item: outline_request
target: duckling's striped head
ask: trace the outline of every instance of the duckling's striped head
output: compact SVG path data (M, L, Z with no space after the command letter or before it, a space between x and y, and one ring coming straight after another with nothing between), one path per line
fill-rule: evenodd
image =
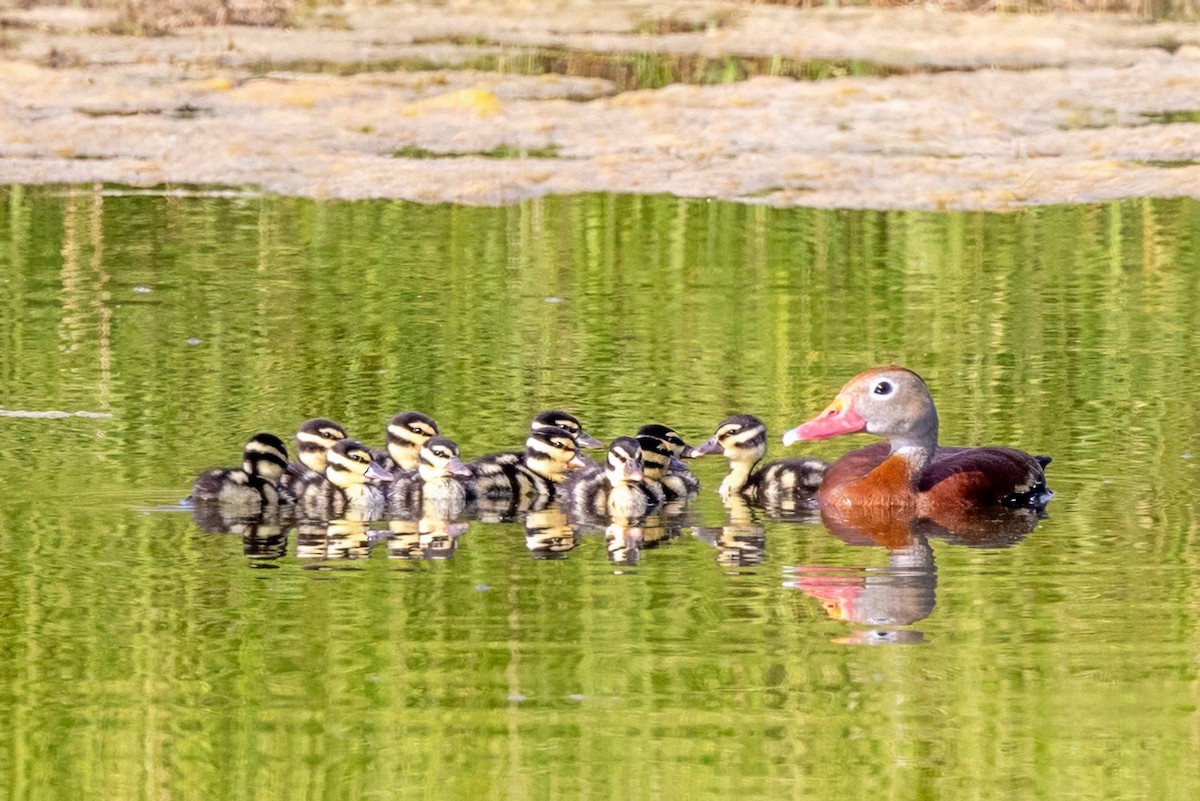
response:
M471 475L471 471L461 460L457 445L447 437L435 436L427 441L420 449L418 470L423 481L430 481L455 476L466 476Z
M388 481L393 479L392 474L375 463L372 451L363 443L350 439L343 439L335 444L328 452L327 478L336 486L344 488L352 485L363 484L373 480Z
M396 414L387 427L387 450L392 459L403 469L411 470L419 466L421 448L431 439L440 433L435 420L421 413L411 411Z
M677 432L667 426L659 424L647 424L638 429L637 436L645 451L646 445L642 437L652 437L668 445L672 456L679 459L687 452L693 449Z
M272 483L276 483L287 467L288 457L286 446L280 438L270 433L259 433L252 437L245 446L243 465L243 469L248 475L260 477Z
M642 450L643 471L646 478L658 482L666 472L674 457L673 448L667 441L656 436L640 433L636 439Z
M555 483L560 482L568 471L583 466L575 439L568 430L558 427L547 426L532 430L527 438L524 460L527 467L539 475Z
M347 435L343 427L334 421L323 418L314 418L306 421L301 425L296 435L298 458L309 469L319 473L324 473L327 465L326 457L329 449L338 442L345 439Z
M713 436L704 445L691 449L687 455L692 458L722 452L730 461L757 461L766 454L766 426L760 419L752 415L734 415L720 423Z
M608 452L605 472L611 484L640 482L643 478L643 450L638 440L630 437L618 437L611 442Z
M579 448L595 448L603 446L601 442L583 430L582 425L576 417L562 410L547 410L538 414L531 423L531 432L551 427L557 428L567 431Z

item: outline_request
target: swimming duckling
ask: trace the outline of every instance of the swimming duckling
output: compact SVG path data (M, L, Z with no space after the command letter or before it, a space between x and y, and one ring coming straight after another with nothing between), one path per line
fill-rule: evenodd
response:
M618 521L626 521L639 518L661 501L644 484L643 452L638 440L630 437L619 437L611 442L603 470L593 471L568 485L572 507L576 512L585 516L609 516Z
M288 463L286 446L279 437L268 433L258 433L246 443L242 468L216 468L205 471L195 480L189 500L199 503L217 503L227 512L234 511L255 514L277 507L279 501L278 482Z
M656 481L661 485L665 499L670 500L689 497L699 490L699 481L686 465L679 460L693 448L677 433L666 425L650 424L641 427L636 434L643 449L643 457L647 482Z
M334 421L324 418L313 418L303 422L296 433L296 441L298 462L289 463L279 482L282 497L288 501L294 501L303 491L300 485L306 482L320 482L324 477L327 464L327 453L334 444L346 438L347 434L343 427Z
M387 427L387 457L382 464L390 471L401 470L409 471L416 470L420 462L420 450L432 438L440 434L438 426L433 419L419 412L410 411L396 414Z
M735 415L724 420L705 444L691 450L687 455L692 458L722 452L729 461L730 471L720 486L719 492L724 500L735 494L764 505L774 505L800 497L814 499L828 464L816 458L797 458L774 461L762 466L757 466L766 453L766 425L758 418L751 415Z
M547 410L541 412L532 419L530 426L530 434L550 428L560 429L568 434L574 442L577 449L602 447L602 443L585 431L577 418L563 410ZM469 464L474 476L483 476L503 470L503 465L519 463L524 456L524 451L514 451L486 455L478 458ZM594 461L580 453L579 460L586 466L595 465Z
M386 496L381 486L374 482L394 480L392 474L377 463L370 449L359 441L343 438L328 451L326 472L322 480L303 483L303 492L297 499L298 512L303 518L325 520L341 518L371 520L382 516L386 508Z
M486 470L474 470L474 491L480 499L515 499L522 505L543 499L548 500L554 497L556 488L571 470L583 467L575 439L568 430L556 427L542 427L530 431L525 450L517 461L506 460L490 462Z
M420 447L417 470L398 476L389 489L388 496L388 508L389 514L407 517L422 511L424 505L433 505L431 511L443 517L457 516L474 495L469 479L472 473L461 460L457 445L447 437L433 436Z

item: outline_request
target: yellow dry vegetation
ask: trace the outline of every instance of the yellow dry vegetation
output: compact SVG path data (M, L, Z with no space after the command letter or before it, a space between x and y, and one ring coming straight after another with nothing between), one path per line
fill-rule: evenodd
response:
M457 110L474 112L478 117L486 117L503 113L503 106L499 98L488 90L476 87L437 95L407 104L404 108L404 113L414 116L418 116L431 111L453 111Z

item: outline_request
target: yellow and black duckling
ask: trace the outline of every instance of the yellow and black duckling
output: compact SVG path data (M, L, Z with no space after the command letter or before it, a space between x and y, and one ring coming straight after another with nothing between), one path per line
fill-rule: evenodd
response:
M703 445L692 449L687 455L693 458L716 453L723 452L730 464L730 471L720 486L719 492L724 500L738 494L751 501L766 505L775 505L799 498L814 498L829 464L816 458L794 458L775 461L758 466L766 452L766 425L754 415L735 415L721 422L712 437Z
M458 446L447 437L433 436L420 447L417 470L398 476L388 490L388 510L391 515L408 516L422 512L424 505L432 505L431 512L450 517L459 514L473 495L470 470L460 459Z
M681 436L668 426L657 424L641 426L637 433L637 438L643 449L643 458L647 483L657 482L661 487L665 500L687 499L699 490L700 482L680 459L693 449Z
M320 482L324 477L327 464L327 453L337 442L345 439L347 435L345 429L334 421L324 418L313 418L302 423L296 434L297 457L299 461L289 463L279 482L283 498L288 501L294 501L303 491L300 485L313 481Z
M576 513L585 516L611 517L615 520L629 521L640 518L661 501L644 483L643 451L637 439L629 437L619 437L610 443L605 465L602 470L594 470L567 485L571 506Z
M395 414L387 428L387 457L382 463L390 471L402 470L407 471L416 470L419 466L421 449L430 439L440 434L439 428L433 419L419 412L411 411Z
M372 520L381 517L386 509L386 495L379 483L393 480L392 474L376 462L370 449L359 441L343 438L328 451L325 475L321 481L304 482L301 486L302 491L296 500L298 515L303 518L325 520L343 518L362 520Z
M516 461L505 460L489 462L486 470L474 469L474 493L482 500L514 500L520 506L553 499L557 487L571 471L583 467L575 437L566 429L549 426L532 429L526 441L526 449ZM470 466L479 466L477 461Z
M223 511L255 514L276 508L279 502L278 482L289 464L286 447L279 437L268 433L258 433L246 443L242 468L214 468L201 473L194 483L189 500L198 503L219 504Z
M586 432L577 418L567 412L560 410L547 410L541 412L532 419L530 426L530 435L551 428L559 429L567 433L573 440L577 449L602 447L602 443L597 439ZM473 474L478 477L502 471L504 465L515 464L521 461L525 455L525 451L514 451L486 455L478 458L469 464ZM578 458L585 465L594 465L595 462L581 453Z

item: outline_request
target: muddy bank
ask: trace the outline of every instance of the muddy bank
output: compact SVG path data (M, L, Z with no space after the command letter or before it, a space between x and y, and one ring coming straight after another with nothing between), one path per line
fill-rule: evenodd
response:
M786 206L1003 209L1137 196L1200 196L1200 29L1186 24L1141 24L1108 16L1006 17L911 10L804 11L780 7L718 3L575 2L555 5L466 3L401 5L314 15L298 29L216 27L184 29L156 38L113 36L105 14L74 10L0 11L0 183L220 184L315 198L386 198L499 205L545 194L597 191L666 193Z

